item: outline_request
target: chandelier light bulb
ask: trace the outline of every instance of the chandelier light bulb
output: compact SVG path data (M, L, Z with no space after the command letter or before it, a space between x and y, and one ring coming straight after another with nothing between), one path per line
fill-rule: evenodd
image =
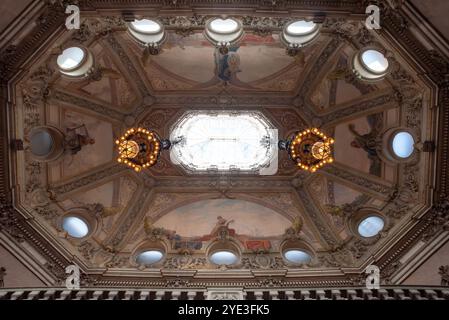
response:
M117 158L117 162L126 164L136 172L140 172L144 168L151 167L156 163L161 151L160 141L156 134L144 128L139 127L137 128L131 128L126 131L125 135L116 141L119 157ZM164 144L166 149L170 147L170 142Z
M297 132L285 145L286 146L281 148L287 150L291 159L302 169L313 173L328 163L333 163L332 152L332 146L336 140L327 136L317 128L310 128L301 132Z

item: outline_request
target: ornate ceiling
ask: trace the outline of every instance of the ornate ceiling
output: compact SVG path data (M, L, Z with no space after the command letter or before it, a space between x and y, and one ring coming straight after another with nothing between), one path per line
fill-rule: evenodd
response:
M312 9L303 1L282 1L274 8L268 2L258 9L255 1L239 1L240 5L222 3L228 15L242 20L245 36L232 51L224 56L206 40L203 34L205 20L217 14L215 9L199 2L179 1L173 6L170 1L156 1L152 6L112 1L79 1L83 17L81 29L70 31L52 21L65 18L58 3L42 7L38 22L47 19L41 33L27 36L41 39L40 44L16 45L12 54L2 51L5 89L8 93L8 140L23 141L23 150L10 150L2 168L9 164L3 207L2 228L14 239L31 243L43 266L59 281L64 278L64 266L74 262L81 267L86 282L93 285L136 285L158 286L175 278L192 287L220 282L232 285L235 279L252 287L268 277L283 285L351 285L361 280L367 264L379 265L386 282L399 270L398 259L422 237L439 228L428 218L442 207L433 207L435 196L445 195L445 165L429 147L436 140L440 156L445 142L438 137L438 122L447 127L440 108L448 108L447 91L437 91L443 82L438 74L429 75L422 71L436 66L437 58L418 59L424 49L412 38L399 13L385 5L385 29L370 31L364 27L364 1L310 1ZM169 152L164 153L154 167L137 173L116 162L115 140L130 126L140 126L154 130L162 137L169 137L172 126L188 110L258 110L279 130L279 137L286 137L300 129L318 127L335 139L334 163L312 173L298 170L285 153L280 153L278 172L273 176L241 175L237 173L192 175L170 161ZM65 133L83 126L95 141L74 154L66 153L55 161L37 162L30 152L30 132L38 126L52 126ZM148 56L127 31L129 16L119 14L125 9L139 17L159 18L167 30L167 39L158 55ZM283 25L295 18L313 18L322 24L319 38L295 56L288 55L278 37ZM354 76L350 62L360 49L372 46L384 49L391 64L391 71L383 81L365 82ZM67 46L83 46L95 55L96 72L80 82L71 80L59 74L55 59ZM386 156L386 135L397 128L406 128L415 138L416 150L408 161L393 161ZM241 258L238 264L225 268L211 264L207 258L208 251L223 229L240 250ZM70 212L88 215L95 220L95 232L85 240L70 238L61 226L61 217ZM365 240L354 232L353 219L366 212L384 217L385 227L379 235ZM281 250L286 240L301 243L314 255L310 264L295 266L282 259ZM167 255L161 263L147 268L135 263L135 254L143 247L162 245ZM30 52L25 59L18 56L21 51Z

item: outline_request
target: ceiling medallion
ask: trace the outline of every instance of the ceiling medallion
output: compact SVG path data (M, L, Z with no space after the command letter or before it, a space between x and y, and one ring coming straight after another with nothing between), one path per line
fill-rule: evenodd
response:
M117 160L119 163L123 163L134 169L137 173L143 168L148 168L156 164L160 154L161 150L170 148L171 143L167 140L160 140L155 132L139 127L140 128L132 128L126 131L126 133L119 139L115 141L118 149L119 158L118 156Z
M313 173L318 169L322 167L327 163L331 163L334 161L332 157L332 146L335 140L327 136L316 128L313 128L304 130L304 131L295 133L293 137L289 140L281 140L279 143L279 148L288 152L291 159L302 169Z

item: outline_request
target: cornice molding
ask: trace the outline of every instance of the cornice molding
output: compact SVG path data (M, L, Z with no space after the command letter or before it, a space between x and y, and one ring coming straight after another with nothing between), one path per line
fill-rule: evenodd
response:
M0 289L0 300L163 300L265 300L388 300L449 300L449 289L445 287L388 286L375 290L360 286L347 286L341 285L333 286L330 282L327 287L317 288L310 288L292 287L287 289L277 286L276 280L268 281L266 287L268 291L261 288L223 287L209 287L193 289L185 289L183 280L175 279L162 284L158 288L150 289L137 289L130 283L129 287L134 289L125 288L118 286L113 287L109 285L103 288L85 287L75 291L60 287L42 288Z
M287 0L274 1L270 0L179 0L175 1L171 0L156 0L150 2L143 0L77 0L82 10L88 10L93 9L97 10L108 9L126 8L130 11L137 10L148 10L148 8L162 10L172 10L181 9L198 10L206 8L212 4L215 10L217 7L221 9L230 9L234 10L238 9L269 10L271 11L276 10L282 11L293 10L305 10L309 11L316 10L336 10L344 12L360 12L360 8L361 0ZM61 2L65 0L57 0Z
M0 51L0 83L7 83L19 70L19 66L26 61L28 57L35 53L38 48L46 41L49 36L64 24L66 16L64 7L57 4L49 4L43 8L42 12L37 19L35 27L26 34L17 44L12 44L4 48Z

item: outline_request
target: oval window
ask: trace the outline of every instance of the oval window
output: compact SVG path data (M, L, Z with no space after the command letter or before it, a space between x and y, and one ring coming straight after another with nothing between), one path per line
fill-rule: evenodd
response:
M370 49L363 52L361 57L363 62L363 63L368 70L369 71L376 73L382 73L386 71L388 69L389 65L387 58L380 52L379 51Z
M222 250L224 251L217 251L213 253L210 257L210 261L215 264L218 265L230 265L235 264L238 260L238 259L237 255L230 251L226 251Z
M212 20L209 24L209 27L212 32L218 33L227 34L235 32L239 29L239 25L237 21L233 19L227 18L229 19L218 19L220 18Z
M85 58L85 51L82 49L78 47L71 47L64 50L61 55L58 56L57 61L58 66L63 70L68 71L68 70L72 70L80 66L84 60Z
M143 33L152 34L160 32L162 28L160 24L153 20L145 19L141 19L143 20L135 20L135 21L131 23L132 28L137 31Z
M82 238L86 236L89 232L89 228L87 223L82 219L78 217L70 216L69 217L65 217L63 220L63 228L71 237L78 238Z
M159 261L163 258L163 254L161 251L157 250L147 250L149 251L144 251L139 254L138 255L136 260L138 264L148 265L153 264Z
M407 158L411 156L414 150L414 144L415 144L413 136L410 133L403 131L396 134L395 135L392 142L392 147L395 154L397 156L401 158Z
M284 255L285 259L292 263L299 264L307 263L311 261L311 256L307 253L301 250L293 249L292 250L288 250L284 252Z
M299 20L292 23L288 25L286 31L291 35L297 36L300 35L305 35L310 33L315 30L317 26L314 22L310 21Z
M372 237L378 234L384 227L384 220L381 218L377 216L369 216L361 221L358 226L358 233L363 237Z
M52 150L53 144L53 139L50 133L46 132L48 131L41 130L32 135L30 138L31 151L34 155L39 156L45 156L49 154Z

